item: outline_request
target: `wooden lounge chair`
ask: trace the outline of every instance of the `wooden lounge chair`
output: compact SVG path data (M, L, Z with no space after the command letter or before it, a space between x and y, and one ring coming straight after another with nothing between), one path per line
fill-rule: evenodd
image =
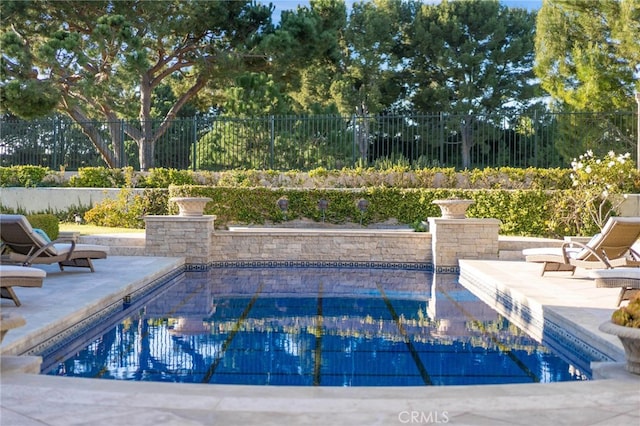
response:
M601 233L595 235L588 243L568 242L559 247L524 249L523 253L527 262L543 263L542 275L549 271L568 271L575 272L576 267L588 269L607 269L626 266L633 267L640 267L640 254L631 248L640 237L640 217L611 217L604 226Z
M13 265L0 264L0 297L13 300L16 306L20 306L21 303L13 289L13 287L42 287L43 280L46 276L46 271L36 268Z
M27 266L34 264L49 264L58 263L62 271L65 266L86 267L94 272L92 259L106 259L108 252L108 247L99 245L77 244L73 240L59 239L48 243L44 238L34 231L27 219L22 215L0 214L0 238L2 242L2 263L17 263Z
M640 292L640 268L636 267L621 267L621 268L589 270L588 277L595 279L596 288L621 288L617 304L619 306L624 300L630 300L633 295Z

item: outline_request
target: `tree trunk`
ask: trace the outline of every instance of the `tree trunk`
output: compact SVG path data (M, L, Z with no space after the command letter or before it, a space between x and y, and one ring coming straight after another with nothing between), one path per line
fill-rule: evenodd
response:
M152 91L151 78L149 73L145 73L142 78L140 90L140 108L139 119L141 126L142 136L137 139L139 150L140 171L146 171L154 167L154 149L155 141L153 137L153 129L151 115L151 95Z
M115 118L109 120L108 125L112 143L112 150L113 160L115 165L111 167L122 167L127 166L127 159L124 153L124 145L123 137L124 133L123 124L121 120L115 120Z
M359 121L361 122L356 125L357 137L359 151L360 157L365 163L368 162L369 138L369 123L367 115L367 107L363 104L356 108L356 119L354 125Z
M119 163L114 151L109 146L108 141L103 138L93 122L88 119L79 108L75 107L65 108L64 111L78 124L82 131L92 142L100 154L103 160L109 168L114 168L119 167Z
M147 171L154 167L154 152L155 144L153 140L149 140L146 135L138 142L139 149L140 169L142 171Z

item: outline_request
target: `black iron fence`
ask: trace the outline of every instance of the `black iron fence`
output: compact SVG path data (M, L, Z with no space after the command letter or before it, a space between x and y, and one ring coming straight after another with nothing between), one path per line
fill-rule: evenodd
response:
M611 152L630 152L636 161L637 115L631 112L612 113L535 113L524 115L456 115L452 114L356 116L279 116L244 118L214 117L194 117L175 120L155 143L154 167L200 170L250 169L309 170L321 167L332 169L357 166L389 166L401 164L417 167L433 166L462 168L507 167L567 167L571 159L591 149L599 153ZM56 116L45 119L28 121L0 120L0 166L23 165L38 165L55 169L76 170L82 167L107 165L80 125L63 116ZM119 146L117 167L132 166L138 170L138 146L126 133L127 125L140 129L140 123L123 121L115 123L91 122L102 141L124 141ZM158 128L160 123L153 123L152 128Z

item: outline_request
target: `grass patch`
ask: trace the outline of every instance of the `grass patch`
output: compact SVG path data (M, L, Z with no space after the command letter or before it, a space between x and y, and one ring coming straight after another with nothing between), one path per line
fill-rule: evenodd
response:
M119 227L106 227L86 224L64 223L60 223L59 228L60 232L78 232L82 235L107 234L126 233L143 233L146 231L143 229L121 228Z

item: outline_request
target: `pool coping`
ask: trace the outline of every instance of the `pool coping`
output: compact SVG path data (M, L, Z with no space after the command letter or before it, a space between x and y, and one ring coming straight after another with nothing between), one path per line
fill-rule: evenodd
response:
M604 363L598 366L601 378L592 381L537 384L391 388L312 388L119 382L107 380L54 377L6 370L13 363L2 361L0 400L3 425L72 424L80 419L93 425L132 424L244 424L248 425L283 424L405 424L412 414L432 423L447 421L453 424L493 425L498 424L556 424L560 418L563 424L581 424L602 422L635 424L640 420L640 377L625 373L620 363ZM2 308L23 314L27 319L27 327L40 316L27 314L46 306L51 309L45 316L57 316L56 305L68 303L74 311L82 310L87 301L99 299L101 287L122 296L132 277L142 269L153 275L180 267L183 258L114 257L96 262L97 275L73 271L57 272L57 266L47 267L49 274L42 289L17 289L24 305L17 309L2 301ZM462 265L473 263L475 269L513 288L554 307L561 314L573 313L569 301L580 287L590 294L581 295L583 308L592 316L591 323L612 310L618 289L596 289L592 281L564 276L539 277L536 267L522 262L486 261L463 261ZM9 332L7 344L28 332L19 328ZM560 306L554 306L563 301L563 293L570 297ZM73 299L67 292L76 289Z
M26 320L25 326L13 330L6 335L0 346L0 355L29 355L39 350L38 346L49 340L63 337L77 327L88 321L92 321L122 307L125 299L143 290L153 283L158 283L171 272L184 268L184 258L137 257L109 256L107 259L94 261L96 273L88 272L82 268L68 268L64 271L60 271L57 265L36 265L47 272L42 288L35 289L15 288L17 294L23 296L23 304L19 307L12 306L7 299L2 299L2 309L21 316Z
M544 277L529 276L539 270L540 265L523 263L491 262L485 261L481 263L471 260L460 260L461 270L460 283L471 291L488 305L535 339L554 350L558 355L569 358L583 370L592 370L588 360L594 359L598 362L624 362L625 356L622 345L616 337L599 331L598 326L609 318L615 308L603 308L607 304L615 301L613 294L618 292L599 292L591 280L586 280L581 270L574 275L566 272ZM566 304L567 293L574 293L570 306ZM605 303L598 307L592 302L600 297ZM527 283L523 285L522 275L528 276Z

